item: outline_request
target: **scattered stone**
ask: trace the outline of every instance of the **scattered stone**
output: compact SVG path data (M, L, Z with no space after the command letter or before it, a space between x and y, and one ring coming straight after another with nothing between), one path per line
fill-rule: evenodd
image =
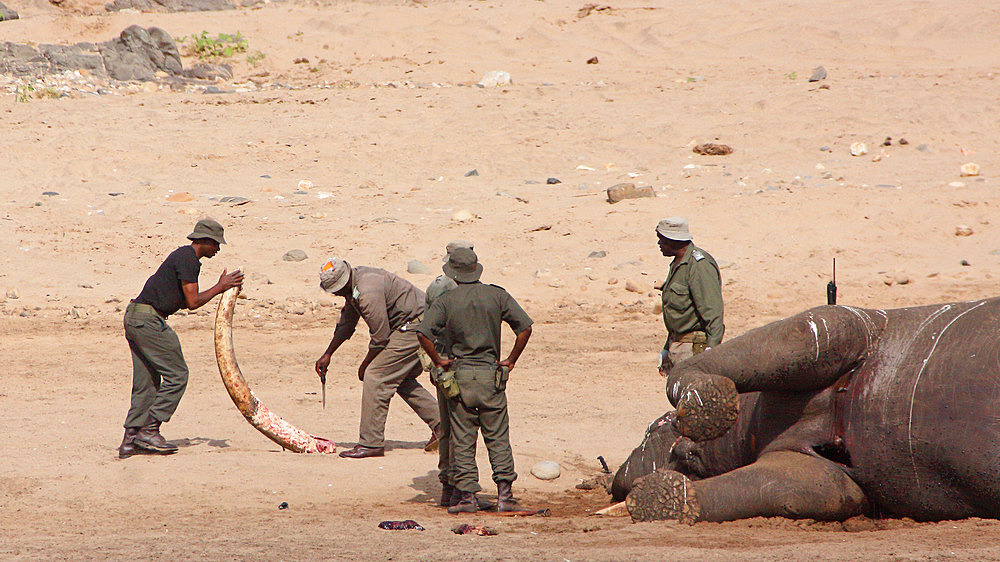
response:
M598 64L599 60L597 56L590 57L592 58L587 59L586 64Z
M299 262L308 259L307 254L303 251L299 249L295 249L289 251L284 254L282 259L285 261L294 262Z
M965 177L972 176L978 176L980 173L980 167L977 163L969 162L962 165L960 169L961 171L961 176Z
M824 145L819 148L820 151L829 152L833 151L832 150L829 146Z
M642 293L646 290L636 282L630 279L626 281L625 286L625 290L636 293Z
M300 57L298 58L294 58L293 60L293 64L309 64L309 59L305 57Z
M477 169L474 169L469 171L464 174L464 177L468 177L479 176Z
M240 196L226 196L219 199L220 202L227 203L231 203L235 206L245 204L252 201L248 198Z
M32 311L27 308L22 308L18 315L21 317L30 317L34 315Z
M908 277L901 275L896 275L893 280L895 284L900 285L906 285L910 283L910 279Z
M429 268L421 262L417 260L410 260L407 265L407 272L411 274L429 275L431 272Z
M593 251L588 254L588 258L603 258L607 256L607 252L603 250L599 250L601 251Z
M855 142L850 145L850 151L851 155L856 157L864 155L868 153L868 150L866 144L861 142Z
M6 297L10 299L15 299L15 300L20 298L19 291L17 288L10 288L6 293Z
M226 80L230 80L234 77L231 65L227 64L213 64L200 62L195 64L191 67L183 71L183 76L194 79L201 80L214 81L219 79Z
M153 27L146 29L133 24L122 31L118 38L98 45L107 74L112 78L119 80L153 80L157 71L161 71L171 76L182 75L182 65L179 52L172 37L161 28Z
M971 263L968 261L964 259L960 261L960 265L963 266L971 266Z
M653 306L652 310L653 314L658 315L662 314L663 310L663 308L662 301L656 301Z
M69 312L69 316L73 319L79 319L86 318L89 314L84 310L76 307L72 307Z
M546 181L546 184L551 185L563 183L557 178L553 177L549 177Z
M541 480L553 480L559 477L561 473L561 469L558 463L551 461L543 461L538 462L533 465L530 471L532 475Z
M973 235L974 232L972 227L967 225L958 225L955 229L955 236L961 236L965 237Z
M188 202L194 200L194 196L189 193L185 191L186 192L181 192L175 193L167 197L165 201L172 202Z
M827 73L826 69L822 66L817 66L812 72L807 82L817 82L823 80L827 77Z
M41 194L44 196L50 196L50 197L59 195L59 193L54 191L46 191Z
M510 74L504 71L499 70L486 72L481 80L476 85L483 88L492 88L510 85L512 82Z
M610 278L609 278L607 282L610 285L614 285L618 283L620 281L616 278L612 278L614 277Z
M298 190L305 190L312 189L313 187L313 182L309 180L300 180L297 185Z
M887 136L882 143L882 146L891 146L892 144L892 138Z
M652 197L656 197L652 186L644 186L638 187L633 183L621 183L607 188L607 201L612 204L628 199Z
M692 150L696 153L702 155L730 155L734 150L728 145L712 143L704 143L695 146Z
M116 0L104 6L107 12L114 12L129 9L145 12L191 12L210 11L231 10L235 8L229 0Z
M473 525L466 523L462 523L451 528L453 533L461 535L469 534L473 534L481 536L495 536L499 534L499 531L492 527L479 525Z
M472 212L466 209L462 209L454 213L451 218L454 221L459 222L463 222L472 220L475 216Z
M125 194L122 192L111 192L107 194L110 196L115 197L120 196Z
M9 8L0 1L0 22L14 20L19 19L19 14L15 11Z
M967 185L963 182L959 181L954 181L949 183L949 187L958 188L964 187Z
M565 286L565 284L562 280L556 279L554 279L548 283L548 286L552 288L561 288Z
M909 143L909 141L908 140L904 138L900 138L898 142L899 145L908 145Z
M921 144L917 146L917 150L923 152L930 152L930 148L929 145L925 144Z

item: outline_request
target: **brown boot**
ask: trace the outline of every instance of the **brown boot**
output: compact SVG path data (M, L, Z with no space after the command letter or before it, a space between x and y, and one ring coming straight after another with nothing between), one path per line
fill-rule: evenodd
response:
M432 428L432 433L429 441L425 444L424 449L425 452L436 452L438 451L440 435L440 423Z
M127 458L136 454L139 452L134 444L134 440L139 430L138 428L132 428L126 427L122 442L118 449L118 454L121 459Z
M134 439L134 443L137 447L161 454L169 454L177 452L178 448L177 446L166 441L160 433L159 429L161 421L151 418L138 432Z
M447 508L452 506L454 502L458 502L458 492L451 484L443 482L442 485L442 492L439 506Z
M505 481L499 481L497 484L498 491L497 512L508 512L521 510L521 508L514 498L512 491L512 486L511 482Z
M478 503L475 492L467 492L456 490L459 495L459 499L457 503L448 508L448 513L452 514L465 513L473 513L478 511Z

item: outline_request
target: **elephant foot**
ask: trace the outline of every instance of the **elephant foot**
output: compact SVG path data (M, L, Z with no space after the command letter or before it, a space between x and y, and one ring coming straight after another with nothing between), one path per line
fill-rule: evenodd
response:
M687 385L677 402L675 427L679 433L697 442L712 440L724 435L736 421L739 410L739 396L732 381L723 377L712 377L693 382Z
M633 522L661 520L676 520L688 524L692 524L700 519L701 509L691 481L679 472L660 470L638 480L625 500L625 505Z

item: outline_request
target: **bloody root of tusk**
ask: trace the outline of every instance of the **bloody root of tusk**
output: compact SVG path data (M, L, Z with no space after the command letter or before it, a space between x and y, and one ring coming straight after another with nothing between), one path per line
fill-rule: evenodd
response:
M236 300L239 294L239 288L231 288L223 293L220 302L215 325L215 351L221 377L231 398L239 410L251 425L270 439L285 449L301 453L332 453L336 451L336 444L326 439L315 437L295 427L278 416L258 401L244 379L236 361L232 336L232 321Z

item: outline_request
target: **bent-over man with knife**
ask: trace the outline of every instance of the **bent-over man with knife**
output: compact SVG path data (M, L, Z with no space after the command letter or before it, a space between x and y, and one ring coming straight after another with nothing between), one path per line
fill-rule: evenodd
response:
M358 370L358 378L364 383L363 388L359 442L354 448L341 452L341 458L384 457L384 431L390 400L394 394L399 394L431 429L432 435L424 449L432 450L436 444L440 420L437 403L427 390L416 380L422 371L417 351L419 345L415 332L408 328L410 323L415 324L424 311L425 294L407 281L385 270L364 266L352 267L343 259L331 258L320 269L320 286L325 291L344 298L345 302L331 342L314 366L317 374L324 380L334 352L353 335L360 318L369 326L371 338L368 351Z

